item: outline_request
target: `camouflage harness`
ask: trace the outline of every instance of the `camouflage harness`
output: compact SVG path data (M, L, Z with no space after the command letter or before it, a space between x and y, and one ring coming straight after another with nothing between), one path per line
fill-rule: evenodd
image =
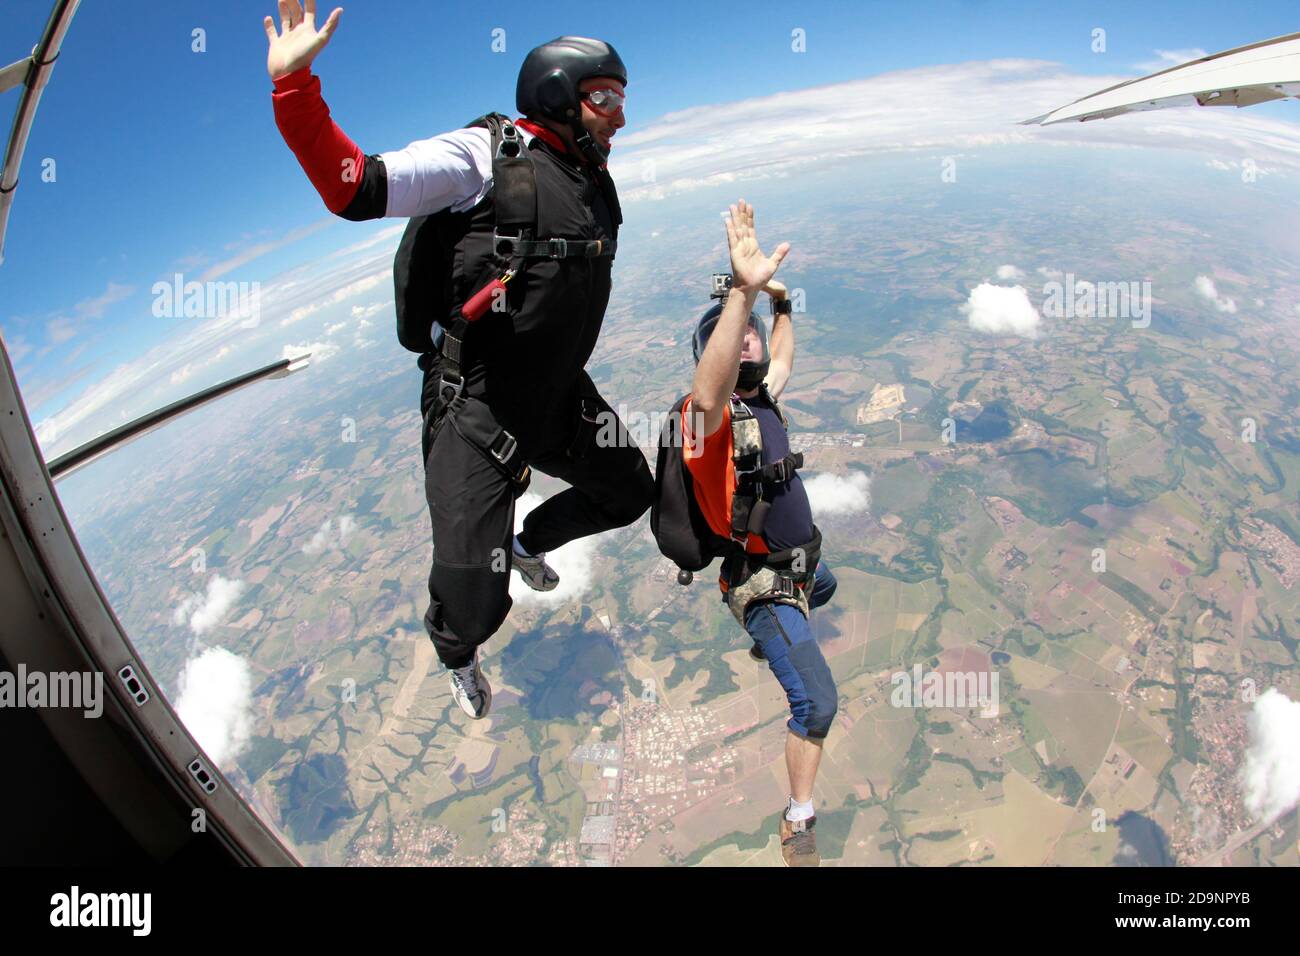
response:
M779 462L762 465L762 430L753 412L735 394L731 398L731 423L734 466L737 486L733 494L730 537L735 549L724 560L722 568L728 606L743 628L747 609L757 600L796 606L806 618L809 612L808 597L820 555L821 533L814 526L814 538L806 545L768 554L750 554L744 549L749 533L761 534L771 503L771 492L775 485L786 483L804 463L802 453L791 453ZM764 385L759 386L762 395L772 406L784 426L788 427L787 419Z

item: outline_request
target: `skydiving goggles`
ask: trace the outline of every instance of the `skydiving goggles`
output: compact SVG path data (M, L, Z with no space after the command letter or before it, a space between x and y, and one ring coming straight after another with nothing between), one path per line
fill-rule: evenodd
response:
M626 99L625 95L611 88L603 88L582 93L581 98L587 101L592 110L603 117L608 117L621 110Z

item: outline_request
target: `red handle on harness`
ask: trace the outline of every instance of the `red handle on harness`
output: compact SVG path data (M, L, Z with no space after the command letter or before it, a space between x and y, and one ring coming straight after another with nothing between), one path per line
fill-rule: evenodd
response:
M514 273L511 269L476 292L462 307L461 314L468 322L473 322L481 318L488 309L498 294L503 294L507 282L513 277Z

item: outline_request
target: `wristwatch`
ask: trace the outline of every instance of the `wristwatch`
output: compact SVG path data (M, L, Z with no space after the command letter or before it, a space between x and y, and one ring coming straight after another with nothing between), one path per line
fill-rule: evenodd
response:
M772 315L775 316L783 314L788 315L792 314L792 301L788 298L784 298L778 299L774 296L771 301L771 307Z

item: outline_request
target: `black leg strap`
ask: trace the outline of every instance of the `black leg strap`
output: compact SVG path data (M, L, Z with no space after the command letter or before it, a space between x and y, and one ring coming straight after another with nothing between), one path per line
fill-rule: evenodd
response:
M497 423L489 407L479 399L461 394L447 409L451 424L465 441L476 447L511 481L516 497L523 494L531 481L531 469L522 455L516 437Z

